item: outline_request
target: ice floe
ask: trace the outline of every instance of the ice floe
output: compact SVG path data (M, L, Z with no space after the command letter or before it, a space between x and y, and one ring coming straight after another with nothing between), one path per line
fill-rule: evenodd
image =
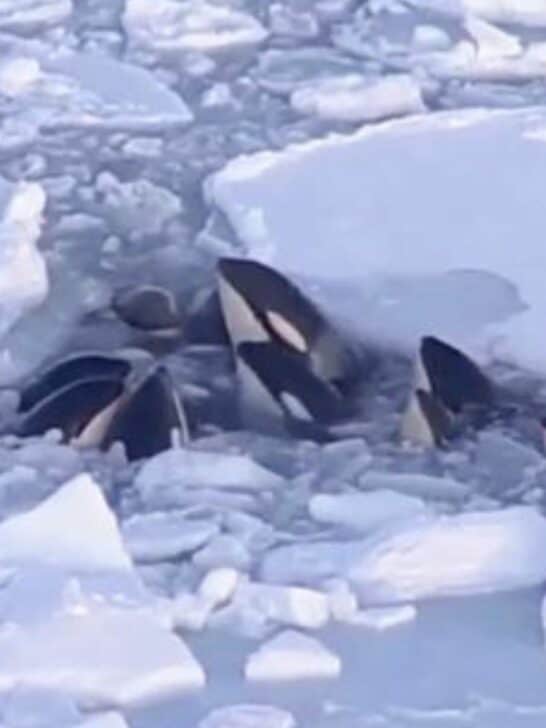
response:
M280 547L269 552L262 562L261 577L270 582L316 585L335 577L346 579L362 605L390 604L442 596L466 595L516 589L540 583L546 576L546 521L533 507L519 506L498 511L472 512L451 516L423 516L382 529L362 541L338 542L324 542Z
M273 585L249 581L241 581L237 587L229 604L214 616L214 625L230 628L249 634L261 634L273 627L281 625L297 627L305 629L320 629L326 625L330 617L330 612L328 598L323 593L310 589Z
M56 493L30 511L10 517L0 525L0 566L6 575L0 593L0 649L2 653L0 668L0 694L9 693L22 683L34 689L59 691L88 706L98 707L127 704L159 694L199 687L205 683L205 673L183 642L168 631L171 624L168 614L143 587L124 548L115 517L108 507L98 485L87 474L81 474L61 487Z
M5 31L24 32L41 30L61 24L72 14L72 0L3 0L0 9L0 30Z
M191 0L182 3L171 0L161 0L152 4L144 0L127 0L123 17L124 26L132 43L158 54L188 51L211 52L258 44L267 37L267 31L256 18L249 14L233 8L227 4L206 2L205 0Z
M320 522L345 526L364 533L372 531L391 522L401 519L408 518L426 513L428 509L421 499L387 490L378 490L367 493L349 493L337 495L318 494L311 497L309 504L309 512L314 519Z
M242 704L227 706L214 710L204 719L199 723L198 728L296 728L296 723L291 713L278 707L261 704Z
M24 314L43 303L47 296L49 288L48 274L45 260L36 246L41 234L46 197L43 187L36 183L21 183L12 189L10 194L3 185L5 192L0 188L0 194L4 201L9 194L9 199L4 203L0 223L0 338L2 338Z
M429 10L448 15L461 16L467 13L473 13L493 23L510 24L519 24L532 27L542 27L546 25L546 3L542 0L406 0L407 4L415 8Z
M283 479L254 462L247 456L192 450L177 449L168 451L148 460L141 468L135 479L135 485L145 503L156 508L173 507L187 504L186 493L194 489L207 489L258 492L275 489L283 484Z
M278 681L337 677L341 671L342 664L340 658L316 639L297 631L287 630L277 635L263 644L253 653L248 658L245 665L245 675L247 680L264 681Z
M293 92L290 101L292 107L300 113L318 116L327 119L355 122L374 121L390 117L403 116L408 114L424 112L426 108L423 101L419 84L410 76L401 74L371 79L355 74L332 79L327 79L310 84Z
M192 552L203 546L219 532L219 527L211 520L189 520L184 512L171 511L136 515L123 522L122 533L126 546L133 559L140 562L155 562L174 558L186 553Z
M32 55L7 57L0 65L0 87L11 101L11 121L38 132L77 127L117 130L122 129L135 131L159 127L182 126L192 121L193 116L181 97L156 80L149 71L96 53L77 53L65 50L55 53L40 49Z
M230 161L221 172L207 180L208 198L221 208L250 253L293 273L354 283L354 294L346 292L347 309L338 297L329 302L363 334L407 346L414 346L418 337L426 333L477 346L495 356L542 372L546 371L546 354L541 337L533 335L546 317L546 298L541 274L546 260L541 235L543 217L542 190L546 156L546 147L537 134L546 127L546 118L540 109L505 112L460 111L385 123L350 134L296 145L282 152L264 152ZM498 307L504 306L500 288L498 302L479 297L494 277L515 286L524 308L505 309L499 321ZM451 275L454 295L443 295L442 276ZM402 294L406 284L415 292L410 305ZM519 240L518 262L513 256L514 242ZM311 196L315 202L311 208L304 202ZM346 194L349 189L359 189L359 195ZM399 282L399 293L389 280ZM367 310L364 317L353 312ZM456 294L459 279L461 295Z

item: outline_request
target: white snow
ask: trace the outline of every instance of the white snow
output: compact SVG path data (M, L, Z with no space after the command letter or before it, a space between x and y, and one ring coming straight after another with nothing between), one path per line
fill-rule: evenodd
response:
M245 675L247 680L264 681L296 680L318 678L330 678L337 677L341 671L341 661L338 656L329 650L316 639L294 630L287 630L277 635L263 644L253 653L248 658L245 665Z
M198 595L211 604L212 607L216 607L226 602L231 598L237 587L241 576L237 570L232 568L225 567L212 569L206 574L198 588Z
M41 234L46 197L43 187L36 183L21 183L12 188L10 199L3 207L0 225L0 340L8 332L21 317L44 302L48 294L49 284L46 263L36 246ZM0 204L5 200L5 192L0 188Z
M428 509L421 499L387 490L379 490L368 493L348 493L337 495L320 494L312 496L309 502L309 512L314 519L320 522L345 526L364 533L371 531L399 519L408 518L426 513Z
M231 705L214 710L204 719L199 723L198 728L296 728L296 723L292 715L287 711L277 707L261 704L243 704L239 705Z
M298 112L327 119L356 122L373 121L389 117L402 116L409 114L424 112L425 108L419 84L409 75L399 75L385 76L371 81L358 73L336 78L321 80L310 84L293 92L290 99L291 106Z
M204 545L219 532L218 526L209 520L190 520L186 517L184 512L171 511L136 515L124 522L122 528L122 535L127 548L133 559L142 562L154 562L174 558L186 553L194 551Z
M189 0L185 2L177 2L173 0L161 0L151 3L146 0L127 0L123 17L123 23L131 42L155 53L174 53L184 51L193 51L216 52L225 49L258 44L267 37L267 32L260 22L251 15L222 4L211 3L204 0Z
M546 294L542 279L546 256L542 240L544 171L546 167L546 145L533 134L546 126L546 117L540 109L516 111L459 111L381 124L350 135L305 143L280 152L266 152L236 159L207 181L207 196L222 209L249 250L269 251L268 262L289 272L344 281L347 286L345 295L329 301L363 333L411 347L421 334L435 334L459 344L476 345L500 358L546 372L544 338L534 335L546 317ZM262 223L257 238L246 224L249 214L259 215ZM512 283L524 306L510 301ZM519 243L517 259L513 255L515 240ZM449 281L450 296L442 295ZM313 197L312 209L303 202ZM367 310L364 317L353 312ZM359 195L346 194L358 188Z
M49 498L30 511L14 516L0 524L0 563L9 566L36 563L61 566L66 569L81 572L99 570L129 571L132 567L120 537L115 518L107 505L99 488L88 474L80 474L70 481Z

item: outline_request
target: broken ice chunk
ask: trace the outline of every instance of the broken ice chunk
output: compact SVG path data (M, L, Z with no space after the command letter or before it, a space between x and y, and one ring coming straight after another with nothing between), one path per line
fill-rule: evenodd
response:
M490 512L478 512L425 519L397 528L364 542L360 557L348 568L347 577L362 602L372 604L406 602L424 598L494 592L521 588L539 583L546 578L546 521L533 507L521 506Z
M221 567L229 567L242 571L247 571L251 563L251 557L245 545L237 538L228 534L220 534L209 541L206 546L199 551L193 556L192 561L195 565L203 569L209 569Z
M114 515L108 507L99 487L88 474L80 474L64 485L53 495L30 511L12 517L0 524L0 562L6 564L23 565L31 563L58 565L65 569L83 572L97 570L129 571L133 566L123 546Z
M289 712L274 706L254 704L242 704L224 707L214 710L203 720L199 723L198 728L295 728L296 724L294 718Z
M420 498L439 500L456 501L464 500L471 492L468 485L450 479L422 474L406 473L390 473L375 471L369 471L359 479L359 487L366 490L390 490Z
M367 533L396 520L424 514L428 510L425 504L421 499L387 490L379 490L368 493L346 493L338 495L319 494L312 497L309 503L309 511L312 517L319 522L345 526L360 532Z
M363 626L371 628L380 631L415 620L417 616L417 611L414 605L403 605L405 606L381 607L373 608L357 611L346 620L349 624Z
M135 515L123 523L122 530L123 537L129 552L134 559L140 562L146 563L172 559L185 553L194 551L205 544L219 532L219 528L212 520L188 520L184 512L160 512Z
M47 297L49 286L46 264L36 245L41 233L46 197L43 189L38 183L20 183L14 190L0 220L0 340L24 314L41 304Z
M327 678L336 677L341 671L341 661L339 657L325 647L317 640L297 631L289 630L279 634L259 647L257 651L251 654L248 658L245 665L245 675L247 679L260 681L267 680L277 681L284 680L296 680L310 678Z

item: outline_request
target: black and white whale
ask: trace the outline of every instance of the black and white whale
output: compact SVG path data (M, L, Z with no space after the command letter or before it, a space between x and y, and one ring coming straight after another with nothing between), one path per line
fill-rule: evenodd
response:
M217 270L218 290L226 326L234 352L242 342L273 342L286 351L305 357L311 372L321 379L344 392L358 377L360 364L353 349L336 330L319 309L317 305L302 293L299 288L278 272L260 262L245 259L223 258L218 261Z
M406 410L402 418L401 435L404 440L423 445L443 446L467 424L478 426L485 424L501 412L502 406L498 388L468 356L456 348L432 336L422 337L416 358L411 392Z
M333 439L327 428L339 421L346 413L345 402L337 390L312 372L301 355L287 350L270 341L262 342L247 342L238 344L236 351L240 406L243 423L247 428L269 434L284 435L288 434L319 440Z
M61 430L64 440L78 447L96 447L107 450L116 440L124 444L127 456L131 460L147 457L188 439L188 428L184 410L170 376L165 368L156 364L150 355L139 350L122 350L115 356L92 352L68 357L48 368L26 386L21 393L17 434L23 437L43 434L54 428Z

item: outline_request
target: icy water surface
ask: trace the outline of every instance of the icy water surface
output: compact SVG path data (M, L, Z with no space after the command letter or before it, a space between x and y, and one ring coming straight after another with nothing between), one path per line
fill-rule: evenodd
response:
M55 433L21 442L9 434L0 440L0 726L119 728L365 728L535 728L546 721L546 680L541 609L546 567L546 463L536 415L546 412L546 350L542 345L544 255L542 248L546 79L546 2L283 0L268 3L248 0L0 0L0 369L2 428L8 427L22 381L44 363L76 350L147 344L120 321L94 316L116 289L137 282L170 288L195 329L177 349L160 352L186 405L193 444L129 465L121 453L78 452L59 443ZM241 432L230 353L221 341L213 305L194 315L213 289L215 260L222 254L258 257L288 271L376 364L354 397L355 416L336 442L324 445ZM419 336L432 333L465 347L527 407L521 420L488 429L442 453L401 445L398 434ZM233 707L242 704L269 706L258 713Z

